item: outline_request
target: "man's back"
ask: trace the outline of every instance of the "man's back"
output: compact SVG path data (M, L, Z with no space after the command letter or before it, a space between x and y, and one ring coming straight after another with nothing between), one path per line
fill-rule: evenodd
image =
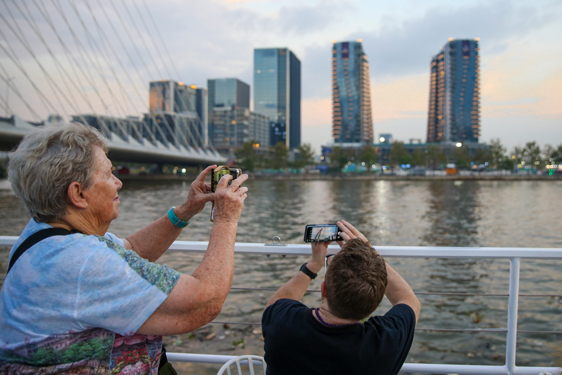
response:
M387 314L370 318L367 322L337 327L328 327L319 322L313 315L313 310L297 301L289 299L280 299L265 310L262 320L263 332L265 340L265 359L268 365L267 371L268 375L283 374L320 374L324 375L335 374L397 374L405 360L413 339L416 320L414 312L408 305L400 304L393 307Z

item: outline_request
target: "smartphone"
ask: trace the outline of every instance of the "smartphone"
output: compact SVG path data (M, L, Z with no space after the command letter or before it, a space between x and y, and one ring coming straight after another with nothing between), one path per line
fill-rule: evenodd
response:
M211 178L211 192L215 192L219 181L222 176L230 174L234 177L229 182L229 186L233 180L240 176L242 173L241 169L235 168L230 168L227 166L219 166L214 169Z
M304 242L315 242L338 241L344 241L339 234L340 228L335 224L310 224L306 225L304 235Z

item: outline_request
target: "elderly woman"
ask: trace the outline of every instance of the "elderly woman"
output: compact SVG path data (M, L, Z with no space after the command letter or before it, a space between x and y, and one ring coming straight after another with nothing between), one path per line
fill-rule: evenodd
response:
M120 180L112 174L112 164L106 156L107 149L102 137L93 129L76 123L63 126L39 128L24 138L9 162L9 178L15 194L21 199L32 218L11 251L11 265L0 294L0 373L15 374L55 373L136 374L158 374L163 335L186 333L209 322L219 314L232 282L234 266L234 247L238 221L244 205L247 189L241 186L248 176L242 175L227 186L231 176L222 177L214 194L205 180L215 166L207 167L192 184L186 200L153 223L124 239L120 239L107 231L112 221L118 217ZM154 263L168 248L193 216L199 213L210 200L215 202L214 224L205 256L191 276ZM29 248L16 259L14 255L20 246ZM49 233L44 239L32 238L36 233Z

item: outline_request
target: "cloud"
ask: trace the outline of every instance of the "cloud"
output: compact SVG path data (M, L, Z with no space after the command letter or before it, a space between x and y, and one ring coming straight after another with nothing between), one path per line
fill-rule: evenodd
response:
M493 55L501 53L515 40L547 25L557 19L554 13L542 11L528 6L516 6L515 2L505 1L482 2L476 5L456 7L456 8L442 6L429 9L423 17L408 19L400 23L392 22L383 22L380 28L371 32L355 32L348 35L351 40L362 38L364 48L369 58L372 76L385 79L428 71L431 57L437 53L447 41L449 37L458 38L471 38L480 37L481 55Z

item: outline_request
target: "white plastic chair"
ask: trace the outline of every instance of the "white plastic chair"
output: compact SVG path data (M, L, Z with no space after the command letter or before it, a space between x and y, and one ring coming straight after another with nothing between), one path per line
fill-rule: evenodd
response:
M261 363L263 370L263 374L266 375L266 364L264 358L259 356L249 355L244 355L232 359L227 362L222 366L217 375L221 375L225 374L230 375L236 374L241 375L247 373L242 371L242 367L247 365L250 375L256 375L254 370L254 366L255 362ZM230 371L233 368L235 372Z

